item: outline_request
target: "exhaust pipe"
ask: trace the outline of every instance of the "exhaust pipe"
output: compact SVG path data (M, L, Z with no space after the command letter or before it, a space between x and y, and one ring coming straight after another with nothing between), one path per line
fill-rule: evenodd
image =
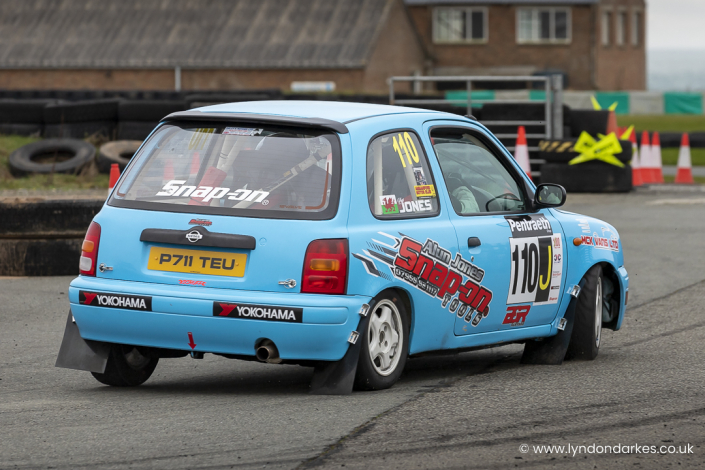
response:
M279 356L278 350L275 344L269 339L264 339L259 345L256 349L256 358L261 362L271 363L274 364L278 364L282 362L282 360Z

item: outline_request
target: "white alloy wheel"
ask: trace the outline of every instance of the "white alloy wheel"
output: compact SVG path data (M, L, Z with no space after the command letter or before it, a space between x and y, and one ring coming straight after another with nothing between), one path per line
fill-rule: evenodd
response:
M601 339L602 319L603 300L602 291L602 284L601 277L598 277L597 282L596 288L595 311L595 346L599 348Z
M382 376L388 376L396 370L403 350L403 327L400 313L396 306L391 300L383 299L375 305L374 310L370 313L371 317L368 326L368 351L372 365L377 373Z

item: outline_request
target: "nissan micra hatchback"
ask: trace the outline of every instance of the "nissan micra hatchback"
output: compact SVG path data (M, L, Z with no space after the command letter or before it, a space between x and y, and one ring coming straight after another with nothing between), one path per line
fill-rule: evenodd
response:
M471 118L419 109L347 103L284 101L219 105L168 115L139 149L89 229L83 244L79 276L69 285L70 312L57 366L91 371L98 381L113 386L137 386L149 378L161 358L215 354L228 358L314 366L313 393L348 393L353 389L383 389L396 383L409 357L435 351L462 350L512 343L525 343L524 363L560 364L566 356L594 360L601 344L601 329L620 329L627 299L628 279L618 232L606 222L559 210L566 197L562 186L547 184L536 187L494 135Z

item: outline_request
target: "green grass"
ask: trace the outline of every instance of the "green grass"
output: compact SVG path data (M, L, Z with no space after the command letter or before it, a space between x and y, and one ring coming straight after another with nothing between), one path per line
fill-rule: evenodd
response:
M705 177L699 176L694 176L695 185L696 184L705 184ZM664 175L664 182L667 183L673 183L675 178L675 176Z
M635 125L636 130L643 131L641 130L664 132L684 132L705 131L705 115L617 115L618 126L626 126Z
M9 155L15 150L23 146L42 139L34 137L0 135L0 190L33 189L47 190L56 189L64 190L87 189L108 189L109 175L99 174L93 165L84 169L79 175L63 174L37 174L14 178L10 171L8 163Z
M663 148L662 151L662 161L664 165L676 165L678 157L679 149L677 148ZM691 148L691 160L693 166L705 166L705 149L699 148Z

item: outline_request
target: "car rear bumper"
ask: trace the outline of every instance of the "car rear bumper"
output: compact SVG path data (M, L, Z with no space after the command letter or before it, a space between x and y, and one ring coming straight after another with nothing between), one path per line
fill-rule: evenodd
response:
M71 309L82 338L97 341L203 352L255 356L255 343L264 338L273 340L282 359L339 361L349 348L348 337L358 327L360 306L370 301L370 297L356 296L340 296L229 290L199 287L165 285L126 281L109 280L80 276L72 281L69 290ZM302 323L213 316L213 302L222 302L296 308L303 308ZM79 303L79 291L146 296L151 297L151 311L85 305ZM191 348L191 337L195 346Z

